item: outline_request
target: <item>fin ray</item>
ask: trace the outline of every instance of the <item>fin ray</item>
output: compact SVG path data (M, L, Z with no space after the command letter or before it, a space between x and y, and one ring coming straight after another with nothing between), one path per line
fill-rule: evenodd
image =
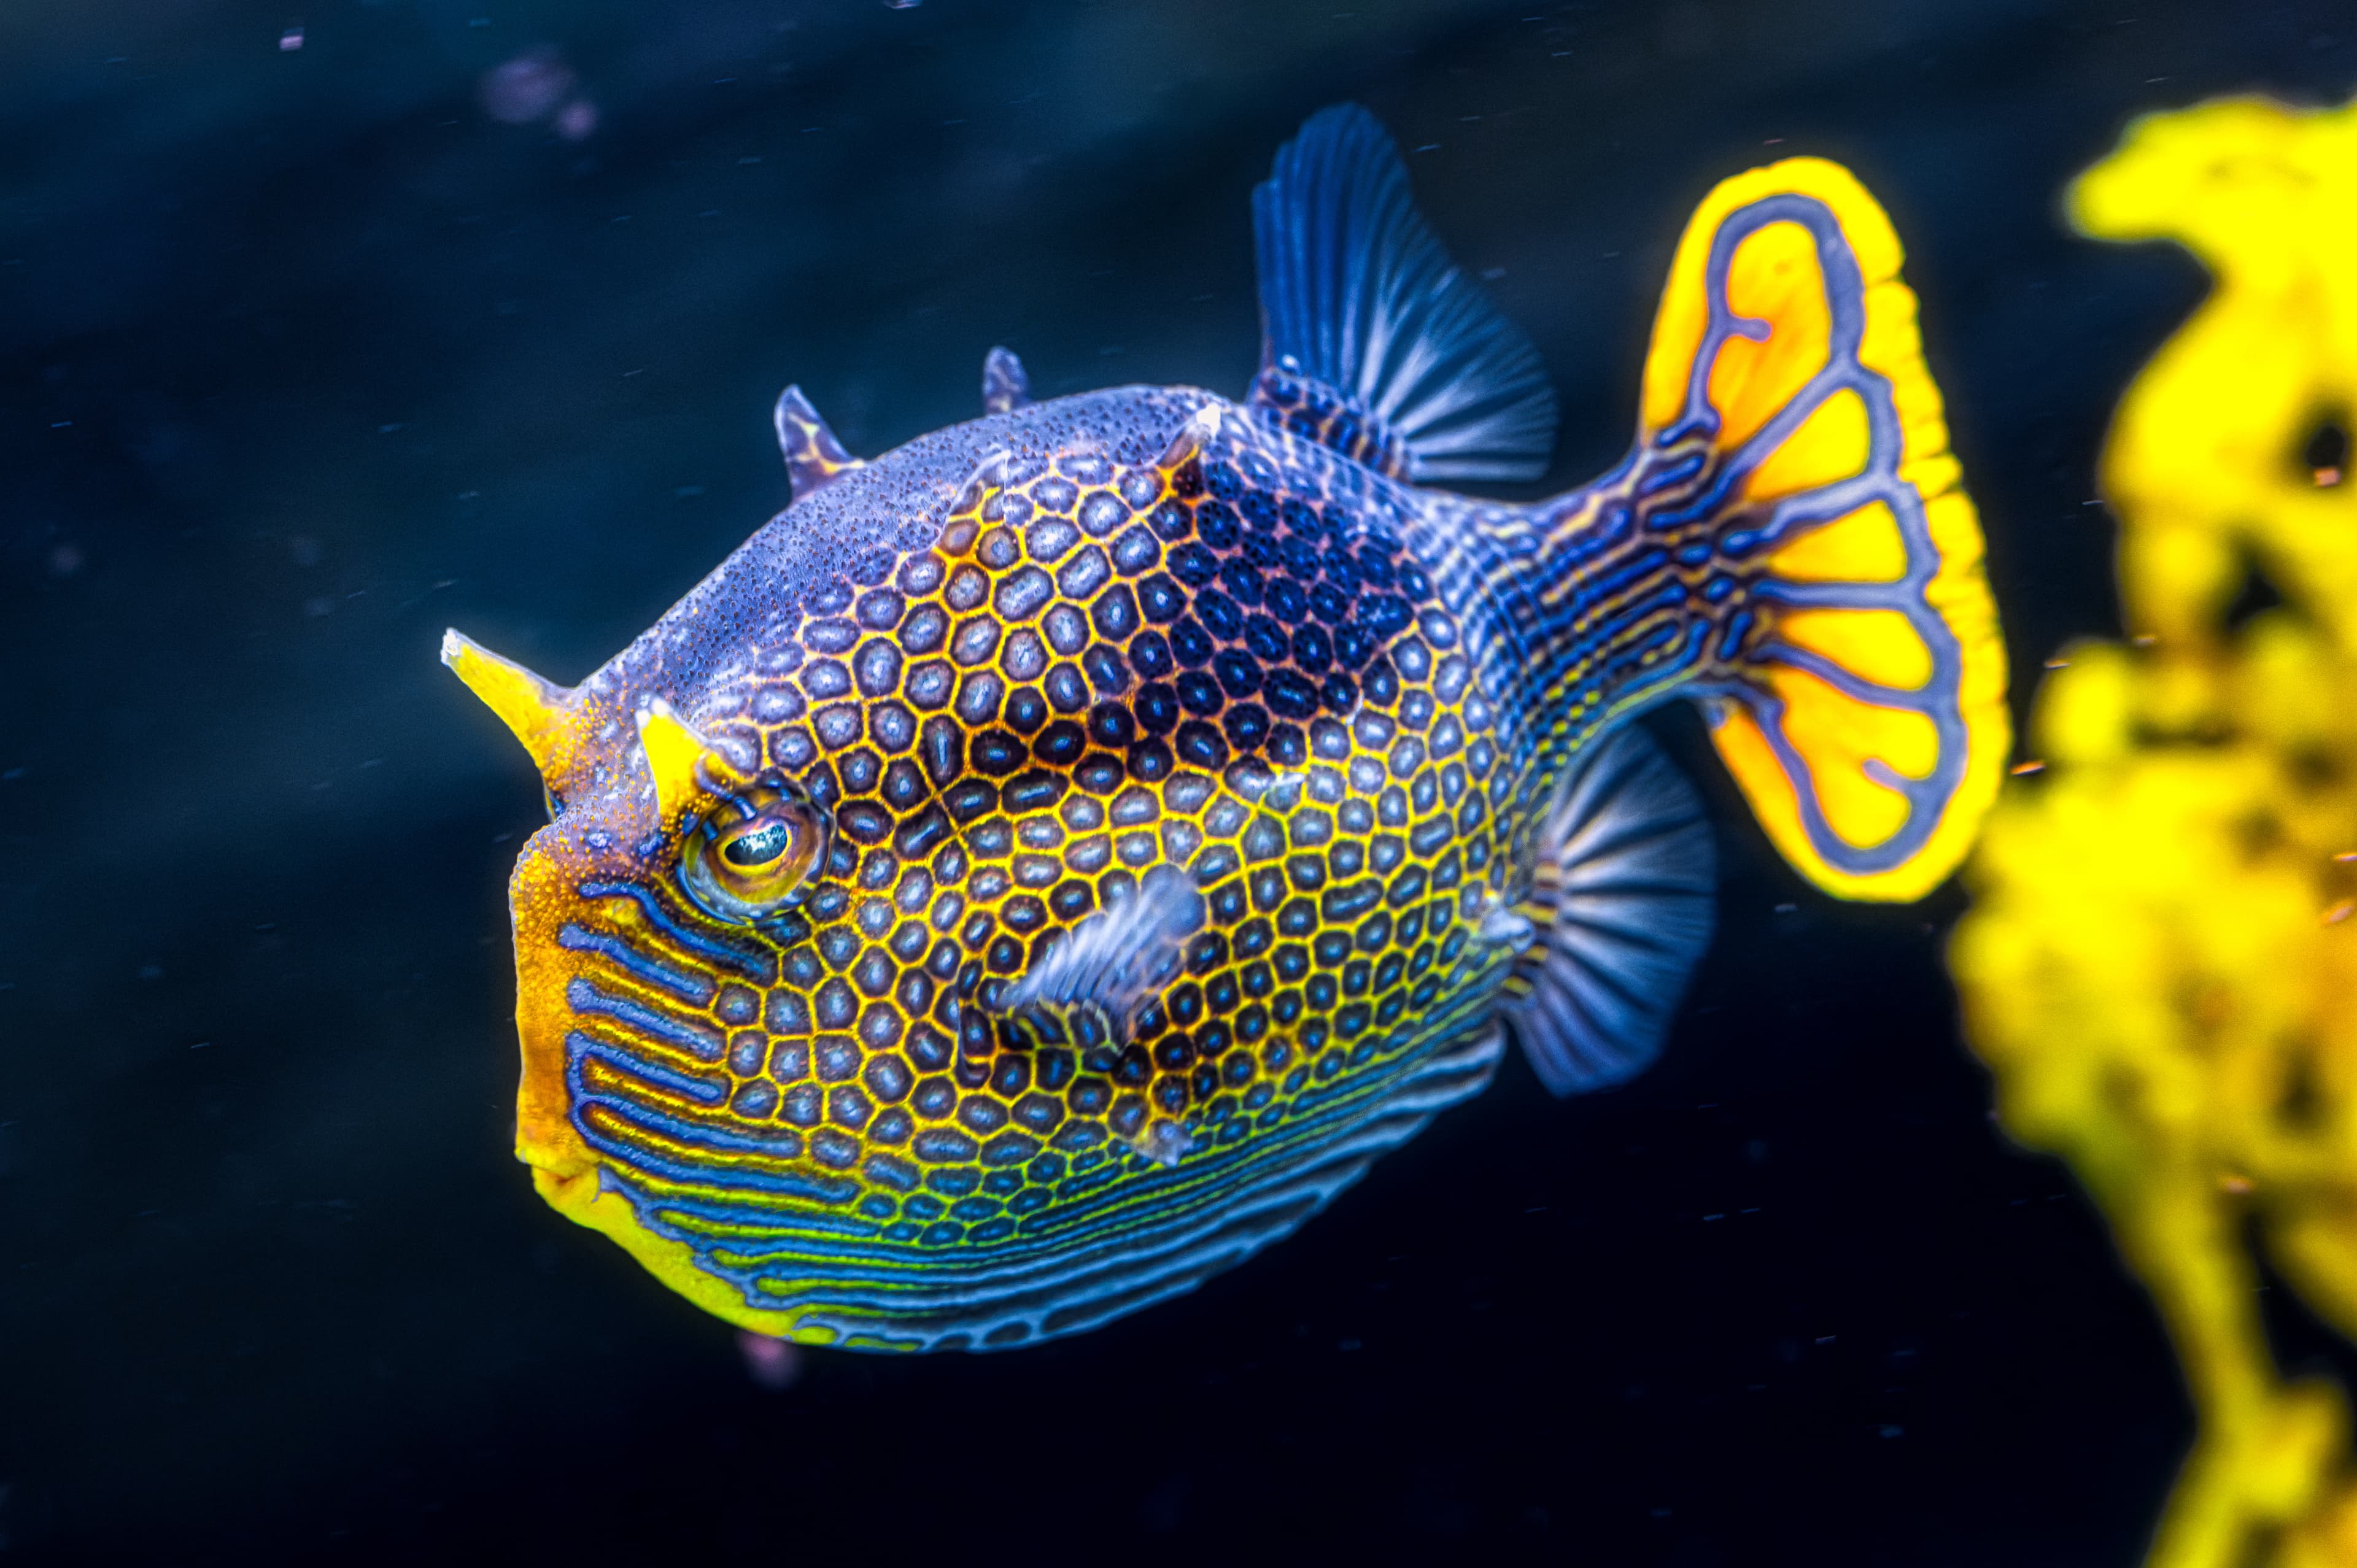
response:
M1181 940L1202 923L1200 897L1181 877L1151 880L1125 898L1083 920L1039 961L1011 983L993 1009L1007 1020L1055 1036L1073 1036L1094 1026L1117 1043L1127 1043L1134 1015L1180 971Z
M1518 996L1508 1005L1508 1020L1541 1082L1558 1096L1608 1087L1635 1075L1656 1057L1694 965L1707 944L1714 921L1715 854L1710 830L1694 790L1643 731L1631 726L1592 744L1540 835L1540 873L1523 911L1542 931L1517 966Z

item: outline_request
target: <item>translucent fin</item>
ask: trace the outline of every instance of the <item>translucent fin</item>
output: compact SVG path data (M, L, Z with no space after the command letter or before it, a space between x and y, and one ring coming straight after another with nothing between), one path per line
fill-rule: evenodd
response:
M1506 1017L1541 1082L1559 1097L1624 1082L1653 1061L1714 926L1715 848L1703 808L1690 785L1642 730L1629 726L1591 746L1542 833L1536 880L1523 909L1540 935L1517 962Z
M1949 447L1940 393L1921 359L1914 295L1899 278L1902 252L1886 214L1848 171L1824 160L1799 157L1723 181L1695 213L1674 259L1646 365L1640 439L1663 448L1686 442L1712 449L1708 503L1725 513L1722 556L1756 569L1745 608L1729 617L1721 649L1742 648L1730 676L1703 688L1719 751L1778 850L1814 883L1843 897L1917 898L1943 880L1964 854L1996 789L2009 746L2004 650L1984 569L1981 531Z
M1032 402L1028 376L1018 358L1005 347L994 347L987 352L981 384L985 414L1006 413L1027 406Z
M1006 989L990 1008L1044 1043L1091 1045L1128 1042L1132 1019L1146 1002L1179 974L1182 940L1202 924L1200 896L1181 876L1151 877L1131 897L1082 921L1068 937Z
M1449 259L1413 205L1406 171L1387 134L1364 108L1344 104L1319 112L1277 156L1271 177L1254 189L1254 207L1263 327L1262 377L1253 401L1290 426L1296 410L1324 388L1340 399L1353 439L1372 421L1376 450L1396 438L1400 470L1414 479L1527 479L1544 472L1555 440L1555 402L1536 351ZM1282 381L1317 382L1308 392Z

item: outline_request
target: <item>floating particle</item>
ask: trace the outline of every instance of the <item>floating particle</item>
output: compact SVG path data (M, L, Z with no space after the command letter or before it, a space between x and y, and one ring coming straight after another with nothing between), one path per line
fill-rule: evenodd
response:
M803 1353L790 1340L740 1330L737 1338L749 1375L757 1386L772 1392L786 1391L798 1381L803 1367Z
M598 123L598 111L593 103L585 99L576 99L564 106L555 115L554 124L558 135L568 141L581 141L593 134Z
M575 74L554 48L541 45L509 59L485 72L479 86L479 100L486 113L503 124L524 124L544 118L565 102L576 81Z

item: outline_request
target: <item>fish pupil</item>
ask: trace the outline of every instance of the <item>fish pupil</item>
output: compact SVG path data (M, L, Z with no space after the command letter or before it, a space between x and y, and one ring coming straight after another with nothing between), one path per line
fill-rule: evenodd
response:
M791 836L783 823L770 822L754 828L730 841L722 850L723 858L739 868L754 868L773 861L785 853Z

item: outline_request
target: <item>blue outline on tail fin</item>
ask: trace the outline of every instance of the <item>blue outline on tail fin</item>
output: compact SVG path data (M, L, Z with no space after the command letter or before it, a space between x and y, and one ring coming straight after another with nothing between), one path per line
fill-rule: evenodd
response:
M1760 527L1733 530L1720 538L1721 553L1738 560L1779 548L1810 527L1827 523L1878 500L1888 505L1905 547L1907 569L1893 582L1794 583L1764 576L1752 587L1755 597L1791 608L1886 609L1901 613L1923 642L1932 671L1921 687L1910 691L1868 682L1808 650L1771 640L1752 655L1802 670L1862 703L1921 714L1934 725L1938 753L1932 774L1914 780L1869 757L1866 774L1906 800L1908 819L1891 838L1861 849L1838 836L1824 817L1810 767L1782 730L1782 700L1744 681L1696 684L1694 694L1740 701L1751 711L1780 765L1794 783L1800 820L1818 854L1837 872L1871 875L1902 865L1924 846L1964 778L1967 734L1960 702L1963 647L1926 595L1943 564L1918 489L1897 475L1904 443L1890 381L1858 360L1866 317L1862 274L1832 209L1814 197L1788 193L1760 199L1727 215L1716 232L1705 275L1707 320L1689 373L1684 415L1654 438L1659 445L1717 433L1719 418L1707 401L1708 371L1729 337L1765 339L1770 323L1735 315L1727 296L1727 274L1740 242L1773 222L1795 222L1811 232L1824 285L1830 325L1826 363L1771 418L1723 460L1709 487L1678 515L1681 521L1726 508L1736 488L1836 392L1855 392L1868 416L1868 456L1860 474L1778 500Z
M1544 472L1554 444L1556 403L1535 349L1449 258L1414 205L1406 170L1387 134L1365 109L1346 103L1321 111L1277 154L1270 178L1254 188L1253 201L1263 333L1262 372L1286 371L1321 382L1402 441L1406 476L1415 479L1528 479Z

